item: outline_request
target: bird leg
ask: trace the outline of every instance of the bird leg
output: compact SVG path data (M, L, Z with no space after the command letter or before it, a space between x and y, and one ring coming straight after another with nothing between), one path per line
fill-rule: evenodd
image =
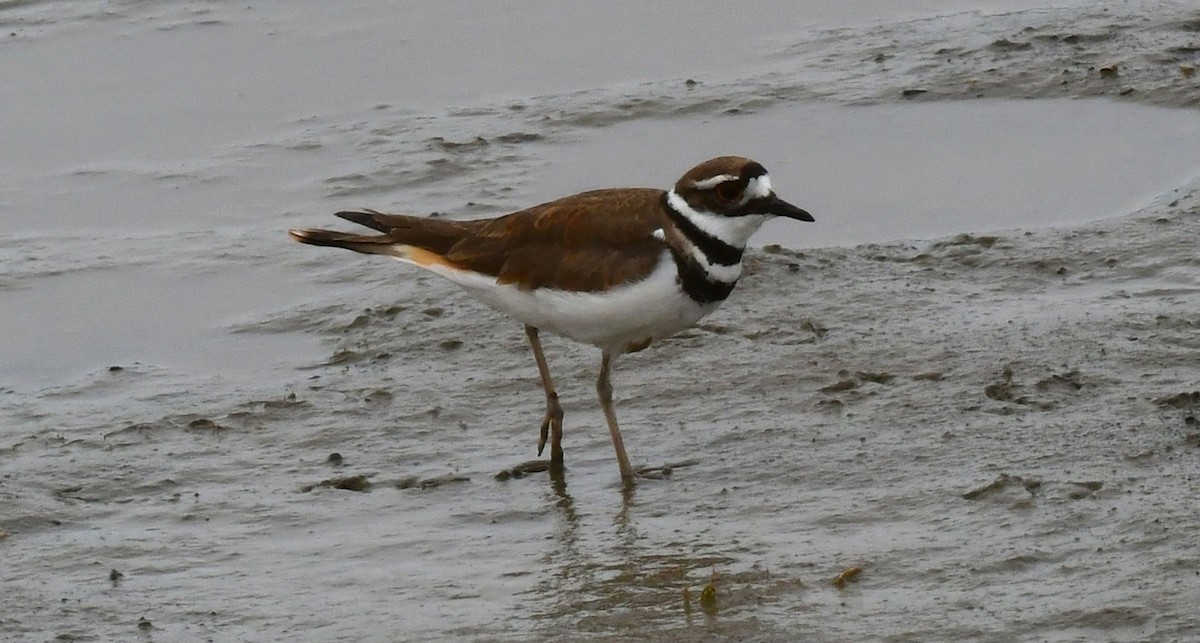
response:
M525 330L537 364L546 396L546 411L540 429L540 434L537 453L541 457L548 438L551 438L551 455L550 462L552 470L559 470L563 469L562 430L563 411L560 405L538 335L538 329L530 325L525 325Z
M607 422L616 454L624 487L629 488L635 484L635 477L636 473L631 466L623 444L612 402L612 388L610 380L610 375L612 356L606 350L602 355L601 368L596 384L599 400Z

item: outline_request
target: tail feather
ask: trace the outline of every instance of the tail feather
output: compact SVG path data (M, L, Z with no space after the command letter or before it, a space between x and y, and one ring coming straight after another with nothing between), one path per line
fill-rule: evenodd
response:
M291 229L288 234L296 241L310 245L345 248L360 253L403 257L406 246L398 244L388 235L359 235L335 231L316 229Z
M446 219L382 213L370 209L358 211L343 211L335 213L338 217L383 233L379 236L363 236L324 230L297 230L291 232L293 238L303 243L347 248L361 252L397 255L383 249L387 244L412 246L442 255L447 254L455 244L475 233L486 221L458 221Z
M384 223L384 220L390 216L373 210L368 209L360 211L342 211L335 213L335 216L385 233L395 226ZM391 218L398 218L394 216Z

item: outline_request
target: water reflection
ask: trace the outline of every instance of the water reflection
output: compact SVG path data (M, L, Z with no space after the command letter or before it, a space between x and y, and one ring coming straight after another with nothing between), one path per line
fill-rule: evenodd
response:
M736 637L772 636L773 626L758 613L763 606L798 596L802 585L799 579L782 577L747 562L737 544L697 542L677 528L678 523L654 518L653 490L643 489L645 499L639 504L636 489L623 490L616 513L590 508L597 497L581 492L583 500L571 495L564 475L551 475L548 498L557 508L557 521L543 560L544 579L530 590L536 627L550 638L646 636L649 632L672 638L687 639L717 635Z

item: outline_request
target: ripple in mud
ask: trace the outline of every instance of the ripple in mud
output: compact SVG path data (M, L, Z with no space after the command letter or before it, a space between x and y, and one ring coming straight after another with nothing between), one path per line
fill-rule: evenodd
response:
M1046 500L1079 500L1091 497L1105 486L1102 481L1052 482L1006 474L1002 474L991 483L963 494L963 499L971 501L985 501L1017 507L1025 507L1030 505L1035 498Z
M1161 397L1155 400L1160 405L1173 407L1179 409L1188 409L1200 406L1200 391L1190 391L1168 396Z
M403 478L396 483L396 488L401 489L417 489L424 490L437 488L449 484L467 482L471 481L469 477L456 474L446 474L444 475L431 477L422 479L417 476L411 476Z
M835 31L794 46L793 51L802 58L814 57L813 66L843 69L852 67L862 71L849 77L844 72L837 77L838 94L873 101L903 92L905 97L922 100L952 97L1052 97L1056 96L1137 95L1144 102L1181 106L1197 104L1188 82L1189 74L1178 69L1178 64L1196 61L1193 20L1180 20L1164 11L1158 19L1150 19L1143 5L1133 4L1120 8L1107 4L1102 11L1074 7L1034 12L1019 12L1002 16L981 16L978 21L917 20L897 28L894 24L850 39ZM877 64L867 67L857 64L865 54ZM1050 68L1058 73L1030 72ZM809 84L808 91L821 91L820 87Z
M366 475L355 475L353 476L337 477L324 480L313 485L306 485L301 487L301 492L306 493L310 492L317 488L328 488L361 492L365 492L370 490L371 484Z
M984 387L984 393L987 398L998 402L1015 404L1041 411L1048 411L1054 409L1067 397L1079 392L1084 386L1081 373L1075 368L1062 373L1054 373L1037 381L1031 388L1040 395L1032 394L1027 387L1016 380L1012 368L1006 366L1001 373L1001 380Z

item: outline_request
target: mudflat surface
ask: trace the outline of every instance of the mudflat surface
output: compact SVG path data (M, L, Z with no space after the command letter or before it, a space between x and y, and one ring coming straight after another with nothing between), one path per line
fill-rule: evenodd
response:
M0 222L0 640L889 640L1188 640L1200 626L1200 510L1193 498L1200 457L1200 85L1200 13L1187 3L905 3L764 4L769 30L743 15L714 23L703 10L676 12L677 36L646 44L667 17L578 9L544 16L573 37L524 31L513 6L467 20L467 5L406 16L382 1L335 11L318 2L223 5L23 2L0 4L4 85L26 87L0 114L23 125L0 153ZM348 206L487 217L577 190L615 185L667 185L698 160L720 153L743 153L765 163L780 194L816 214L816 224L768 225L731 300L692 330L618 362L614 382L627 445L636 465L673 465L671 475L624 495L593 390L597 351L544 336L566 412L566 478L495 476L533 457L543 398L521 328L435 278L394 262L290 244L283 229L334 223L328 213ZM613 36L629 42L616 59L592 53Z

